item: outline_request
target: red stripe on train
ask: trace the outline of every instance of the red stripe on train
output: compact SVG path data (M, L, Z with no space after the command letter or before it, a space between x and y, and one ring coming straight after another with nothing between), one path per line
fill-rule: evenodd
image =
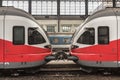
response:
M0 40L0 43L3 44L3 41L4 41L5 45L4 46L2 45L0 45L0 55L1 57L3 53L4 57L3 55L4 58L4 61L7 62L16 62L27 61L31 62L29 61L33 62L31 61L37 61L44 60L45 57L51 54L51 50L46 48L32 47L34 46L24 45L13 45L12 42L8 41L3 40ZM4 54L2 48L4 47L5 49Z
M71 51L71 55L77 56L80 60L84 60L89 61L87 60L92 61L96 61L94 60L100 61L98 60L103 61L116 61L120 60L119 56L120 58L120 47L119 43L120 45L120 40L114 40L116 41L112 41L108 44L110 45L96 45L83 48L79 48L73 49Z

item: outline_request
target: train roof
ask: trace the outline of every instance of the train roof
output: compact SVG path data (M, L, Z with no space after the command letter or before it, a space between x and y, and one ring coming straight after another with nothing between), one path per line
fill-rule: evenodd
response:
M99 17L112 16L117 16L115 15L120 16L120 8L105 8L105 9L98 11L94 13L90 16L88 18L86 22L92 21L91 20Z
M9 15L20 16L28 18L32 20L36 20L32 17L33 16L29 14L23 10L12 7L0 7L0 15Z

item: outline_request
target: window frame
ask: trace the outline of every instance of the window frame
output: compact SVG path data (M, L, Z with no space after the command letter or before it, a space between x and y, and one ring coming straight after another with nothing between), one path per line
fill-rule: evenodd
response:
M24 45L25 43L25 27L23 26L13 26L13 38L12 42L13 40L13 45ZM15 28L23 28L23 43L15 43L15 37L14 35L15 31L14 33Z
M72 25L68 25L70 24L66 25L68 24L64 25L61 25L62 30L61 28L62 32L71 32L72 28Z
M55 32L55 26L53 25L47 25L47 32Z

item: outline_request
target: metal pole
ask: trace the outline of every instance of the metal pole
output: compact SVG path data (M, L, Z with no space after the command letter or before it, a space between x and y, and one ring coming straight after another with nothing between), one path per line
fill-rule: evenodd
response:
M112 0L113 5L114 9L116 6L116 0Z
M32 0L29 0L29 5L28 9L30 14L31 14L32 2Z
M2 0L0 0L0 7L2 7Z
M57 0L57 12L58 24L58 32L60 32L60 0Z
M88 16L88 0L85 0L85 15Z

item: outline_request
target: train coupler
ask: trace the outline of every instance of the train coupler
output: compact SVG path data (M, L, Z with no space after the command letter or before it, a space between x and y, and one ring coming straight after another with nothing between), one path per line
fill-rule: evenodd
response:
M59 60L63 60L67 59L67 54L64 52L57 52L55 55L56 59Z
M68 56L67 59L69 60L78 61L78 58L75 56Z
M48 56L45 58L45 62L46 60L47 62L52 60L56 60L56 57L52 55Z

